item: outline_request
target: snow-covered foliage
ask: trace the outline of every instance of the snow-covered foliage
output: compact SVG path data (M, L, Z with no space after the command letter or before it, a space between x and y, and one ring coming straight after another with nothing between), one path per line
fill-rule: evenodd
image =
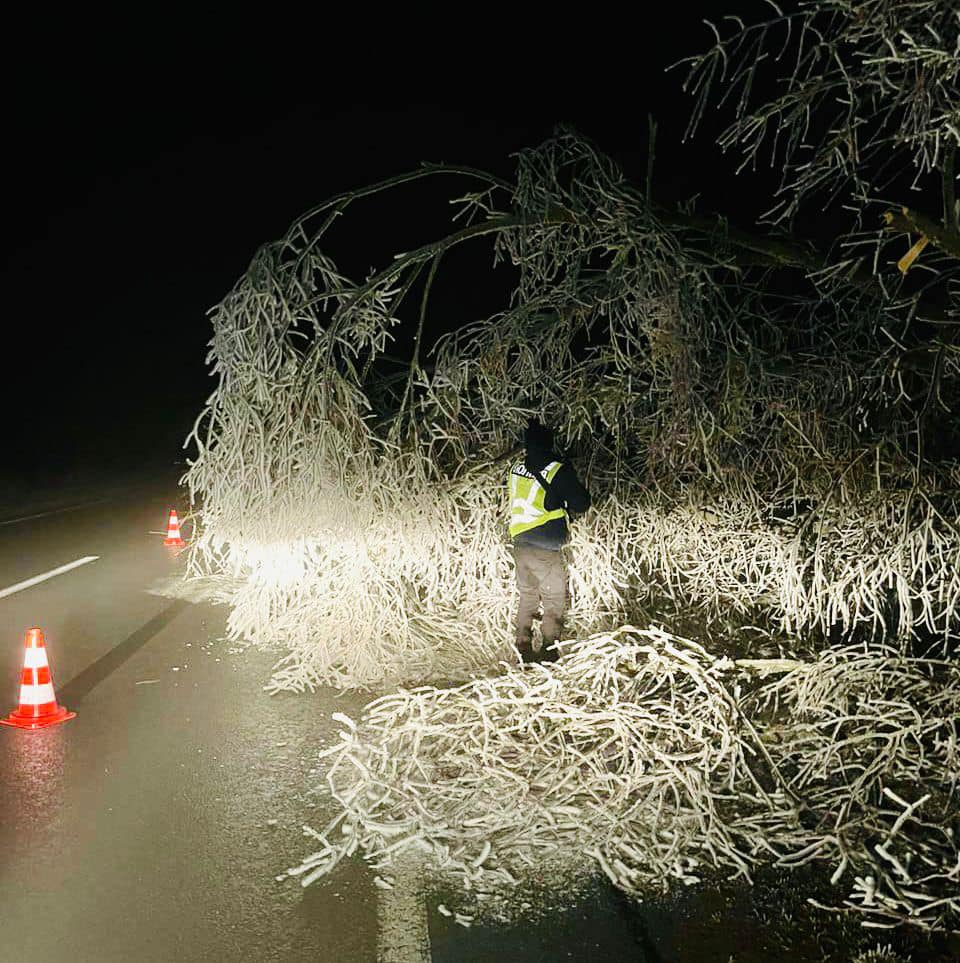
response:
M730 105L736 117L720 138L721 146L743 151L742 168L753 167L768 157L784 175L771 217L789 221L807 201L851 200L861 204L884 195L906 174L908 184L932 173L939 176L960 144L960 9L951 0L806 0L781 5L769 0L769 16L750 24L729 17L708 53L691 57L687 87L698 97L689 127L692 134L708 109ZM775 68L778 84L766 83Z
M320 847L291 873L305 885L332 871L346 855L362 854L386 879L410 857L424 859L437 875L460 882L468 906L549 867L591 865L633 897L718 874L747 877L765 863L793 867L817 860L833 869L832 884L849 894L843 904L874 924L911 923L928 928L960 928L960 865L954 797L960 770L960 667L946 663L900 657L895 651L831 648L812 663L736 663L659 629L624 628L564 646L564 657L554 665L514 669L452 689L425 687L384 696L368 705L358 723L342 715L340 742L324 752L327 783L338 812L324 831L308 831ZM751 682L742 675L745 670L785 673L773 681Z
M911 658L911 643L931 655L948 653L960 624L960 365L955 182L959 13L937 0L801 0L796 11L735 31L691 65L702 112L722 82L733 92L736 118L724 140L754 157L776 132L785 179L771 217L782 226L813 196L854 206L854 233L823 258L779 236L748 240L722 222L658 208L600 152L569 129L518 155L511 181L466 168L432 166L328 201L295 222L282 240L265 246L212 315L215 389L190 438L198 450L184 479L200 511L189 562L194 575L224 576L232 634L281 651L272 688L430 686L377 700L328 757L330 788L344 811L301 870L312 879L356 851L387 867L390 855L411 847L474 887L512 880L545 851L591 860L628 893L718 870L748 876L757 865L827 862L850 907L877 925L957 926L956 792L958 681L950 663ZM564 658L557 666L518 670L511 649L512 569L506 537L506 474L529 415L557 425L560 445L590 485L596 506L575 525L570 551L573 604ZM330 226L387 192L428 179L464 185L448 235L405 251L361 280L348 278L331 259ZM797 635L820 653L776 681L737 688L731 663L661 630L618 628L663 599ZM432 320L430 292L452 248L487 243L477 271L514 271L513 293L496 314ZM878 231L867 216L893 204L906 172L909 189L933 187L943 211L894 209ZM889 271L885 253L919 225L935 250ZM777 65L775 38L788 68L780 88L754 82ZM786 285L773 280L784 264L806 267ZM414 341L394 356L401 319Z
M194 571L240 577L229 628L237 636L290 648L273 684L294 689L321 683L366 686L433 678L458 678L509 653L511 594L504 481L511 451L531 413L552 421L596 496L597 509L578 523L572 551L576 630L581 633L621 622L653 583L682 602L760 611L790 630L868 627L943 633L954 623L960 594L955 471L911 463L904 449L909 428L887 417L889 397L874 372L886 349L867 307L859 301L813 309L725 283L729 273L683 229L666 227L610 161L572 133L564 133L519 157L516 181L465 196L459 211L470 223L442 241L403 255L381 273L354 285L320 251L327 225L358 197L337 198L295 223L283 241L264 247L232 293L214 310L211 360L219 383L192 436L199 449L185 480L203 509L191 557ZM408 369L391 368L387 352L400 312L419 275L432 273L446 249L481 235L493 235L495 255L520 269L512 306L498 315L461 325L432 347L433 364L421 363L423 325Z

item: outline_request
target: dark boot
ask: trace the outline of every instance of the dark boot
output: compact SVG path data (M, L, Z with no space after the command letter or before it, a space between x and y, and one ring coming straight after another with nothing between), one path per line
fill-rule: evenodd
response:
M552 663L557 661L559 657L558 649L555 646L555 640L548 641L544 639L539 655L539 661Z
M536 657L533 651L531 641L529 640L517 642L517 648L519 652L521 660L521 663L526 664L532 663L536 661Z

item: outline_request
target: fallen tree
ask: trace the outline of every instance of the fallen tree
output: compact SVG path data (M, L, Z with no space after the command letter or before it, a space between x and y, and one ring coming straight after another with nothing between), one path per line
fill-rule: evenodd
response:
M238 577L230 633L291 649L274 682L293 689L323 683L364 686L463 675L508 653L511 568L503 533L504 460L531 413L558 423L563 444L586 472L599 508L579 525L573 548L575 626L584 633L624 621L651 586L689 604L759 613L788 631L854 631L948 638L957 613L957 489L954 462L915 461L886 342L869 301L796 302L730 279L729 265L663 224L613 165L569 131L523 155L504 213L492 206L499 182L463 200L470 227L401 257L360 285L348 282L320 250L325 230L355 197L336 199L295 224L282 242L264 247L234 290L215 311L211 358L220 383L191 438L199 449L185 480L204 509L191 556L193 571ZM420 361L430 278L449 245L493 235L495 257L516 263L520 275L510 309L443 335L433 347L430 371ZM386 378L384 360L402 305L424 271L418 331L407 370ZM948 359L938 373L941 400L957 390L956 370Z
M450 690L427 686L382 697L369 704L358 723L340 714L341 741L323 753L326 783L338 813L323 831L307 830L319 848L290 873L308 886L354 854L364 856L388 887L397 868L413 857L436 878L459 883L463 915L502 909L514 885L543 870L600 871L629 895L640 898L679 882L687 885L724 877L750 878L755 869L771 864L793 868L813 862L831 869L830 885L847 891L841 905L876 927L901 924L960 931L960 872L955 795L960 774L960 668L950 663L903 657L891 649L829 648L813 662L715 659L699 645L662 630L629 628L564 645L564 656L555 666L513 669Z
M197 450L185 480L200 508L190 572L224 579L230 634L279 650L272 688L430 686L380 699L330 756L330 784L349 838L320 833L321 847L302 871L316 877L354 851L378 860L410 846L473 885L516 877L545 841L572 858L583 852L627 893L709 871L747 876L762 865L825 862L868 922L956 928L955 793L957 684L950 662L960 599L960 482L954 412L960 397L960 356L944 323L957 315L950 217L955 137L949 95L956 90L953 20L935 21L932 42L914 35L934 3L802 3L798 84L783 101L739 113L738 136L759 136L774 119L791 131L788 185L798 202L848 168L837 143L853 144L848 159L883 155L884 146L912 144L922 171L943 173L943 230L909 211L869 231L874 248L822 253L778 235L757 236L691 210L664 212L587 141L568 129L519 155L510 181L468 168L433 166L332 199L297 220L282 240L264 246L213 316L210 360L219 383L190 438ZM588 480L597 506L577 524L570 548L573 600L567 656L553 671L511 669L512 571L505 538L507 460L531 414L557 424L562 446ZM356 208L415 180L449 181L460 184L455 222L446 236L403 252L362 280L346 278L330 257L332 227ZM862 126L854 115L805 174L803 118L823 104L817 71L828 64L833 94L856 75L830 58L890 41L896 50L879 87L867 85L880 152L853 149ZM497 313L430 325L431 291L452 250L484 243L484 264L514 271L513 293ZM781 679L737 690L732 666L708 651L751 657L758 637L804 655ZM642 615L663 616L663 601L723 621L723 633L703 646L660 632L617 627ZM891 276L881 254L896 228L924 231L933 246ZM906 70L920 71L925 81L883 114L882 91ZM756 48L719 40L696 70L755 56ZM853 197L870 211L874 183L856 174ZM398 360L393 343L403 323L414 333L408 352ZM824 11L841 41L818 45ZM757 28L761 48L784 17ZM452 690L435 684L500 673ZM877 214L903 207L884 197ZM510 811L487 805L492 790Z

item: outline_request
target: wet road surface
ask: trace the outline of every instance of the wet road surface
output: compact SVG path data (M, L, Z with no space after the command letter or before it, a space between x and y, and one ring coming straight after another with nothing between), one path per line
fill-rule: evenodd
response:
M630 908L604 885L566 908L522 925L461 928L437 913L435 899L392 898L373 886L373 873L355 860L310 888L275 878L312 851L301 824L321 827L329 817L329 799L310 793L317 752L337 736L330 712L360 713L365 697L326 690L315 694L268 696L262 689L275 656L222 641L226 609L153 595L148 591L183 567L157 536L178 496L172 486L0 526L0 590L89 555L97 560L0 599L0 716L16 707L25 631L35 624L43 629L58 701L79 715L67 723L34 733L0 727L0 960L164 963L202 961L464 961L723 960L750 935L717 929L716 937L695 936L680 915ZM420 928L431 949L384 946L383 923L401 916Z

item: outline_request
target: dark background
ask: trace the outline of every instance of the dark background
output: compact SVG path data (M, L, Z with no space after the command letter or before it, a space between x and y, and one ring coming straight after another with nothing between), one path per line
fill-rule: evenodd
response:
M409 170L423 161L457 162L511 176L514 151L540 143L560 121L574 125L642 184L647 164L648 114L658 122L654 194L664 203L700 195L700 209L723 211L745 225L768 205L775 172L734 175L738 158L723 156L712 143L722 120L714 113L691 145L680 143L693 101L681 91L684 69L664 73L668 64L708 47L712 35L701 19L736 12L753 21L770 9L759 0L677 2L627 21L604 9L592 21L583 10L521 27L478 7L472 22L402 23L403 30L304 26L261 13L243 22L240 40L216 22L199 26L186 16L124 22L111 19L12 24L6 40L5 186L2 271L4 350L2 479L32 485L85 474L146 469L188 457L179 446L214 385L204 361L211 327L205 313L229 291L260 244L281 236L294 217L333 194ZM354 276L442 232L449 223L451 183L433 190L412 189L352 212L331 236L328 254ZM488 273L493 258L479 244L447 267L432 323L449 328L482 314L497 284Z

